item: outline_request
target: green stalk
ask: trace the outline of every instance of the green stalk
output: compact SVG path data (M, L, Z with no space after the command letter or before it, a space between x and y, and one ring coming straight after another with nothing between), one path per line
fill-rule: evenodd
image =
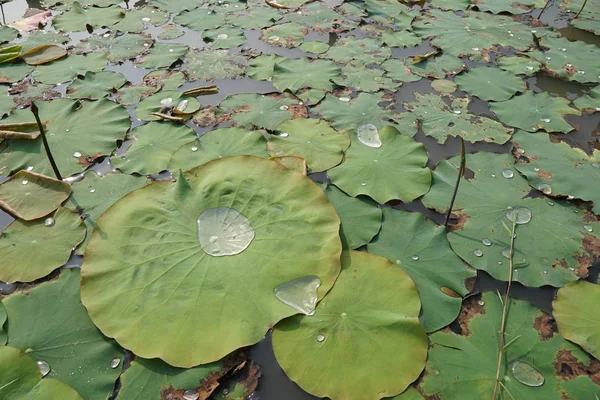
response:
M32 102L30 108L34 116L40 132L45 150L50 163L55 174L58 180L62 181L63 179L61 174L56 164L50 149L45 133L44 128L39 116L39 111L37 107L34 102Z
M551 0L547 0L547 1L544 7L541 11L537 18L539 20L544 12L547 8Z
M587 0L584 0L584 2L582 6L575 16L574 15L574 19L578 18L581 13L586 5L587 4Z
M459 171L456 182L453 194L451 200L448 213L446 217L445 224L443 224L447 227L449 222L452 211L457 194L461 178L464 176L466 168L466 155L464 139L461 136L461 157Z

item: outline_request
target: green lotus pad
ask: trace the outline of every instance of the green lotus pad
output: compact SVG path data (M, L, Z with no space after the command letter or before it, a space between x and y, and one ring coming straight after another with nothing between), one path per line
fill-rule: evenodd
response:
M284 122L277 127L276 134L270 137L267 146L268 151L271 156L299 156L305 158L310 172L320 172L331 168L341 163L345 152L350 144L350 137L345 133L340 133L331 128L327 122L317 119L298 118L293 120Z
M330 121L333 127L340 130L356 129L359 125L371 124L380 129L389 124L389 121L395 116L392 110L383 108L378 105L384 101L383 93L376 93L372 94L364 93L360 93L356 98L352 99L346 96L337 97L332 95L327 95L325 99L316 107L312 107L312 111L320 114Z
M530 215L530 222L526 218L517 225L516 234L514 263L521 266L514 269L513 280L531 287L539 287L545 285L560 287L571 281L587 276L587 270L598 250L586 237L598 234L586 232L583 225L590 225L595 232L600 232L600 225L596 222L584 222L588 219L570 203L557 200L549 203L547 199L526 197L531 192L527 181L514 171L512 156L507 154L475 153L466 156L466 167L475 172L473 178L462 180L454 206L454 213L459 220L447 236L455 253L475 268L484 270L497 279L506 281L508 277L508 260L506 256L511 237L503 225L511 226L511 209L521 206L525 216ZM428 207L445 213L452 196L458 171L459 158L455 157L438 164L434 171L431 189L421 200Z
M600 150L595 150L591 156L582 150L563 142L554 143L546 133L531 133L520 131L513 138L514 144L524 152L519 152L521 163L515 164L515 168L527 179L531 186L546 192L550 192L554 195L570 196L587 201L592 201L594 205L593 210L595 214L600 214Z
M136 114L139 119L146 121L160 121L161 117L153 113L172 113L174 117L181 116L190 116L200 109L200 102L194 97L185 95L183 92L175 91L167 91L165 90L150 96L141 101L136 109Z
M340 70L333 62L326 60L318 60L310 61L307 57L296 59L287 59L275 63L273 70L273 74L272 81L274 86L281 91L287 89L294 92L306 87L310 87L314 89L319 89L330 90L334 88L330 80L335 78L340 74Z
M391 49L386 46L382 46L382 40L371 38L356 39L353 35L339 38L336 42L322 57L328 58L340 63L347 64L351 64L357 66L363 66L369 64L380 64L391 56Z
M61 271L60 276L57 280L46 282L25 292L14 293L3 301L10 322L8 328L9 345L26 352L33 360L45 362L50 370L46 377L59 380L71 386L85 399L96 400L106 399L113 392L114 384L120 372L119 366L123 359L123 351L110 340L104 337L100 331L94 326L80 300L79 291L79 269L66 269Z
M104 332L141 357L160 358L174 366L187 367L215 361L236 349L258 342L272 326L282 319L298 313L306 298L313 306L332 286L340 270L339 218L321 190L309 179L273 161L251 156L234 156L212 161L179 175L176 182L158 181L136 190L114 204L98 221L85 255L82 270L82 300L92 319ZM280 286L290 287L301 277L307 295L296 301L280 300L273 291ZM181 329L185 326L202 326L202 336L192 329Z
M275 25L263 30L262 35L262 40L273 46L282 46L290 48L297 47L301 45L304 37L308 31L305 27L295 23L283 23L285 24Z
M57 30L65 32L82 31L86 30L86 25L91 25L94 29L104 27L109 27L116 24L125 17L125 10L118 6L102 8L94 7L83 8L79 2L73 2L72 8L62 14L56 16L52 21L52 26Z
M190 80L202 80L211 81L216 79L233 78L243 73L245 64L245 58L241 56L233 56L229 54L228 50L204 50L200 51L194 50L190 50L186 56L186 60L182 68Z
M506 12L513 14L521 14L530 12L537 8L542 8L546 5L544 0L526 0L522 2L511 0L473 0L472 2L474 6L476 6L479 11L489 11L495 14Z
M290 106L298 104L298 101L287 95L272 94L270 95L263 95L255 93L243 93L230 96L221 102L220 107L223 110L233 110L232 117L237 126L249 128L254 126L267 129L274 129L281 123L294 117L294 112L295 108Z
M6 344L7 340L7 336L6 331L4 326L6 322L7 318L6 312L4 307L0 301L0 346L4 346Z
M413 282L405 272L386 259L363 252L350 251L342 253L342 271L334 287L320 303L313 316L296 316L278 323L273 333L273 349L278 362L288 376L304 390L316 396L337 399L377 398L397 395L421 374L427 354L427 337L418 320L420 305L417 291Z
M504 101L510 99L516 92L524 92L527 87L525 82L511 73L498 68L490 67L479 67L470 70L456 77L455 81L462 89L470 95L479 97L480 99L490 101Z
M431 171L426 166L428 158L424 146L410 137L402 135L397 129L389 126L379 130L373 125L366 124L360 126L351 134L351 147L347 150L344 162L328 171L332 183L351 196L366 195L381 203L396 199L409 202L425 194L429 189L431 181ZM366 137L360 138L362 131L366 131ZM367 140L375 136L379 142Z
M10 179L0 184L0 207L14 216L26 221L30 221L47 215L55 210L69 197L71 190L69 184L49 177L32 172L22 170L13 175Z
M552 318L525 301L511 299L506 321L505 343L512 343L505 347L500 373L502 385L499 389L500 396L517 400L536 399L581 399L600 394L600 387L587 376L573 371L580 370L585 371L592 361L582 350L566 341L552 329ZM432 397L444 400L463 398L478 399L491 398L494 388L498 355L500 321L502 317L502 305L499 296L491 291L483 294L480 302L470 300L461 313L464 317L459 318L462 334L445 331L435 333L429 337L431 342L424 378L420 386L421 392L428 398Z
M116 92L120 87L124 85L127 81L124 75L118 72L108 71L96 72L98 73L90 72L86 73L85 77L76 79L67 89L67 93L71 98L86 99L99 99Z
M96 53L105 54L108 60L114 62L122 62L128 59L132 59L145 52L153 44L153 40L150 36L143 34L134 34L127 33L120 35L113 34L111 35L93 36L79 43L75 48L76 52L81 54L86 53Z
M45 219L28 222L23 222L19 220L14 221L3 233L0 237L0 250L3 255L3 262L0 266L0 280L7 282L30 282L43 277L66 263L70 257L72 249L82 242L86 234L84 225L78 215L64 208L60 208L51 216Z
M43 379L37 364L27 354L19 350L9 346L0 346L0 362L3 367L0 371L0 395L3 399L20 400L40 400L52 398L52 399L71 400L82 400L82 397L73 389L67 385L55 379L48 378Z
M542 65L540 62L531 59L531 58L523 56L501 56L497 58L497 63L498 67L502 69L512 73L516 75L523 74L529 76L531 76L535 74L541 69Z
M419 213L411 213L384 207L382 228L375 240L367 246L368 252L386 257L397 264L410 275L418 288L422 306L420 317L421 323L427 332L433 332L450 324L457 316L461 307L462 299L469 291L465 285L465 280L475 276L474 270L470 269L452 250L446 236L445 227L437 225Z
M111 28L115 30L123 32L133 32L135 33L140 32L144 29L146 25L152 25L157 26L165 24L169 19L169 14L161 11L153 7L145 7L138 9L127 9L124 18L118 23Z
M107 59L104 53L91 53L86 55L82 55L72 54L65 58L42 65L36 67L32 77L38 82L50 84L56 84L66 82L72 80L78 75L84 75L89 72L101 72L107 63Z
M565 338L579 345L596 358L600 358L600 318L592 305L598 304L600 300L600 286L586 281L576 281L568 284L562 288L557 293L556 300L553 301L553 312L560 334Z

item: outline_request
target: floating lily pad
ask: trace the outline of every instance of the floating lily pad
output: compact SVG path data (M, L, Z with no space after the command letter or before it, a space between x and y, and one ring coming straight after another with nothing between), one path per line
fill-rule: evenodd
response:
M79 55L73 54L66 58L52 62L48 64L37 66L32 76L36 81L51 84L56 84L70 81L78 75L84 75L88 72L101 72L106 65L107 59L103 53L92 53L85 55Z
M403 48L416 46L422 42L422 39L416 35L412 32L407 30L396 31L389 29L382 34L381 39L382 42L391 47L401 47Z
M105 53L108 60L114 62L120 62L134 58L146 51L151 46L153 42L152 38L146 35L126 33L122 35L96 35L79 43L76 48L77 53Z
M60 15L53 18L52 22L52 26L57 30L65 32L82 31L86 30L86 25L90 25L94 28L109 27L116 24L125 17L125 10L118 6L102 8L94 7L83 8L78 2L74 2L72 8Z
M0 184L0 207L14 216L26 221L30 221L47 215L55 210L69 197L71 190L69 184L49 177L32 172L22 170L15 174L8 180Z
M0 44L3 43L9 42L17 38L19 34L18 30L8 26L4 25L0 26Z
M543 0L527 0L523 1L505 0L473 0L472 3L479 11L488 11L497 14L504 12L507 12L511 14L521 14L530 12L537 8L543 8L546 2Z
M563 118L567 115L581 115L580 111L574 108L569 107L570 101L564 98L550 96L547 92L535 93L532 91L528 91L507 101L496 103L491 103L490 108L497 116L500 121L508 125L516 127L530 132L534 132L542 129L548 132L559 132L566 133L575 129Z
M361 93L354 100L344 96L337 97L332 95L327 95L325 99L317 106L312 108L312 111L321 114L330 121L333 127L340 130L355 129L360 125L371 124L379 128L389 125L389 121L394 115L393 111L381 108L378 104L384 101L382 93L369 94L365 93Z
M165 68L170 66L179 60L183 60L188 50L188 46L186 45L156 43L152 48L148 54L142 56L136 60L136 65L142 68Z
M569 24L576 28L592 32L597 35L600 34L600 27L597 25L600 17L600 4L593 2L584 3L584 0L570 0L566 1L562 0L557 3L565 3L565 7L561 5L561 7L571 9L572 12L578 12L582 10L577 17L570 20Z
M198 7L198 3L194 1L186 0L151 0L150 5L154 6L166 11L173 13L179 13L185 10L192 10Z
M274 71L274 67L276 63L284 60L286 58L276 55L262 55L252 58L248 62L248 66L246 67L245 74L251 78L257 80L271 80Z
M322 120L314 119L300 118L284 122L277 127L277 133L271 136L267 145L270 156L299 156L305 158L310 172L318 172L326 170L335 166L342 162L344 151L350 146L350 139L346 133L339 133L330 127L328 123Z
M124 107L104 99L93 102L83 102L67 99L55 99L50 102L40 102L38 106L41 120L45 121L48 141L58 167L63 176L68 176L81 171L101 155L110 154L116 146L116 141L123 139L130 125L129 114ZM32 167L35 172L47 175L53 175L52 169L43 148L41 137L33 141L25 140L12 141L4 151L0 152L0 171L15 171ZM31 111L27 110L18 110L3 122L29 122L31 118Z
M302 51L311 53L316 54L320 54L326 52L330 47L328 44L320 41L304 41L299 47Z
M333 62L325 60L315 60L311 62L307 57L296 59L286 59L280 62L275 62L272 80L274 86L278 89L282 91L287 89L293 92L306 87L317 89L331 90L333 87L331 80L339 76L340 72L339 68Z
M189 78L193 80L202 80L211 81L216 79L233 78L242 74L244 70L245 60L242 56L231 56L227 50L206 50L200 51L192 50L187 53L187 58L182 70L186 72Z
M460 88L472 96L476 96L483 100L492 101L504 101L510 99L516 92L524 92L527 87L526 82L511 73L495 67L479 67L470 70L457 76L455 79Z
M171 157L175 151L192 140L195 136L194 132L190 127L169 122L153 122L133 129L129 134L130 138L135 138L135 142L131 146L123 155L113 157L111 160L113 166L126 173L136 173L144 175L155 174L167 169Z
M325 4L321 2L313 2L302 7L295 13L289 13L284 16L287 21L294 22L308 27L313 31L322 34L329 32L337 32L350 31L358 26L359 21L346 18L342 15L337 13Z
M306 159L302 157L294 156L276 156L274 157L270 157L269 159L277 162L283 165L289 169L293 170L305 176L308 174Z
M433 7L439 8L447 10L465 10L472 4L470 0L428 0L427 3Z
M541 69L542 65L541 63L532 59L528 57L518 56L502 56L497 58L497 63L498 67L502 69L510 72L516 75L523 74L529 76L533 76Z
M168 25L164 27L163 28L163 32L158 35L158 39L165 40L169 40L178 38L184 35L185 31L177 27L177 25Z
M502 144L510 139L512 130L504 127L499 123L491 119L468 113L469 98L462 98L449 95L426 94L422 95L415 93L415 103L404 103L404 107L415 114L420 122L424 133L437 139L438 143L445 143L448 137L461 137L465 140L472 142L483 141Z
M211 44L211 49L228 49L240 46L246 42L246 38L242 29L229 27L219 27L221 28L207 30L201 35L204 41Z
M457 86L455 82L449 80L443 79L439 79L437 80L433 80L431 83L431 87L436 91L442 93L452 93L456 91L457 90Z
M43 277L66 263L70 256L71 252L85 237L85 229L79 215L61 207L51 216L46 219L27 222L16 220L5 230L0 238L0 249L3 255L3 262L0 268L0 280L7 282L30 282Z
M239 155L251 155L264 158L268 157L266 146L266 140L260 131L249 131L242 129L233 127L216 129L205 133L198 139L185 144L174 153L171 158L168 165L168 169L172 171L187 170L210 161L225 157Z
M531 186L548 191L555 195L571 196L594 203L594 214L600 214L600 150L595 150L591 156L582 150L563 142L554 143L548 135L544 133L534 134L520 131L513 138L514 143L523 151L520 160L528 162L515 164L515 168L526 178Z
M319 299L330 289L339 272L341 244L338 237L339 220L333 208L319 188L309 179L275 162L251 156L234 156L213 161L180 175L177 182L156 182L139 189L113 205L99 220L84 258L82 282L82 300L94 321L106 333L140 356L159 357L173 365L186 367L218 360L233 350L257 342L273 324L299 311L275 298L274 290L278 285L303 277L318 277L321 283L317 291ZM203 227L212 217L208 214L242 224L238 232L243 235L242 246L230 251L235 243L219 233L224 227L218 223ZM202 325L203 334L199 335L193 330L181 329L182 324L189 326ZM178 337L182 340L155 340L162 337ZM207 238L211 231L218 236L216 240Z
M374 242L368 244L367 250L371 253L384 256L397 264L409 274L417 286L422 305L420 317L422 326L429 332L435 331L449 325L457 316L461 307L462 299L469 291L465 286L465 280L474 276L474 271L466 266L462 260L453 252L447 239L445 228L437 225L420 214L394 210L390 208L384 208L382 228Z
M56 60L60 59L67 56L67 50L60 46L52 44L44 44L24 52L21 54L21 58L29 65L39 65L47 63Z
M402 135L394 127L385 127L378 132L380 147L373 147L360 141L355 130L351 136L351 146L346 153L344 163L328 171L332 183L350 195L355 197L362 194L371 197L379 203L385 203L394 199L399 199L405 202L411 201L425 194L429 189L431 178L431 171L426 167L427 159L427 154L422 144L415 142L412 138Z
M9 345L24 351L36 361L45 361L51 370L46 377L55 378L71 386L86 399L105 399L112 393L115 381L119 375L120 369L110 366L115 359L122 360L124 354L113 341L109 340L94 326L80 300L79 293L79 269L63 269L58 280L47 282L24 293L16 293L3 300L10 323L8 329Z
M386 23L392 23L401 29L410 29L411 21L413 20L416 13L411 11L407 5L397 2L382 0L364 0L364 6L360 7L362 10L366 8L369 17L371 17L375 22Z
M386 259L363 252L350 251L342 253L342 271L334 287L317 307L314 316L297 316L284 320L277 325L273 334L273 347L277 360L287 375L303 389L316 396L338 399L365 398L396 395L406 389L421 373L427 354L427 338L418 320L420 304L415 285L406 273ZM347 359L354 360L355 368L348 368Z
M488 153L467 154L467 167L474 172L474 177L468 180L462 180L454 206L454 213L458 218L458 222L448 237L454 251L463 259L477 269L485 270L495 278L506 281L508 277L508 260L506 256L511 238L502 224L511 225L510 210L521 206L530 212L531 218L528 223L517 226L516 234L514 263L522 266L514 270L513 280L531 287L547 285L558 287L587 274L587 268L593 263L588 253L595 255L594 244L595 236L584 229L585 222L582 213L569 203L556 200L549 203L546 199L525 197L531 192L527 181L512 170L513 156ZM447 161L443 161L434 169L432 189L423 197L423 204L444 213L449 204L458 172L459 158L455 157ZM595 228L597 223L589 222ZM600 232L599 226L595 231Z
M169 14L153 7L145 7L138 9L131 9L127 11L123 19L118 23L112 27L112 30L135 33L143 31L146 25L152 25L157 26L165 24L169 19Z
M86 73L85 77L76 79L67 89L67 93L70 98L85 99L99 99L116 92L119 88L125 84L127 80L124 75L118 72L108 71L96 72L98 73L90 72Z
M404 60L396 59L389 59L380 65L386 72L386 76L396 81L403 82L412 82L420 80L421 76L414 73L411 70L405 63Z
M282 46L290 48L293 47L298 47L303 41L304 36L308 33L308 30L304 27L296 23L283 23L285 24L276 25L263 30L261 39L273 46Z
M231 95L221 102L220 107L224 110L234 110L232 117L238 126L250 128L254 126L261 128L274 129L284 121L294 117L290 105L297 104L297 100L293 100L288 96L283 97L281 96L276 97L263 95L253 93L243 94Z
M371 64L380 64L391 56L391 51L389 47L383 46L379 39L369 38L358 39L353 36L347 36L339 39L329 50L323 57L331 59L337 62L345 64L349 63L353 65L360 66Z
M32 49L41 45L51 44L60 45L67 43L70 39L68 35L64 33L58 32L54 32L43 30L37 30L31 32L23 43L21 43L22 47L22 51L28 51Z
M590 305L597 304L600 299L600 286L586 281L576 281L568 284L559 290L553 303L553 312L560 334L567 339L579 345L585 350L597 358L600 357L600 321L598 315Z
M353 88L359 91L370 92L374 92L395 86L393 82L388 78L383 76L385 71L377 68L368 68L368 69L357 67L351 65L347 65L342 68L342 76L335 78L334 82L339 85Z
M137 117L145 121L156 121L161 120L161 117L153 114L159 112L163 114L168 111L172 111L174 116L183 115L191 115L200 109L200 104L195 97L185 95L183 92L173 91L162 91L154 95L148 97L140 102L136 110Z
M11 83L16 82L24 78L31 73L35 68L24 63L14 62L10 63L2 63L2 67L0 70L0 83Z
M283 17L282 13L278 10L267 6L260 7L253 4L252 7L246 9L244 13L228 14L226 18L226 23L245 29L259 29L270 26L272 25Z
M67 385L55 379L48 378L43 379L37 364L27 354L13 347L7 346L0 346L0 363L4 366L0 371L0 394L4 399L25 400L40 400L50 398L54 398L64 400L82 400L81 396L73 389Z
M466 64L459 58L445 53L438 56L427 57L421 61L412 61L408 59L404 62L409 71L413 74L423 77L441 79L451 75L455 75L466 69ZM406 82L412 81L417 79L395 78L394 75L399 73L406 74L405 70L394 72L393 70L387 74L394 79ZM392 63L393 60L389 60L383 64L384 68L389 69L392 65L397 66ZM403 69L399 65L398 69ZM388 66L385 65L389 62Z
M204 8L198 8L190 11L184 11L174 17L173 21L174 23L191 29L197 31L201 31L209 29L215 29L224 24L227 15L223 13L218 13L213 10Z
M573 104L579 109L584 112L595 112L600 111L600 85L590 90L589 94L581 96L574 100Z

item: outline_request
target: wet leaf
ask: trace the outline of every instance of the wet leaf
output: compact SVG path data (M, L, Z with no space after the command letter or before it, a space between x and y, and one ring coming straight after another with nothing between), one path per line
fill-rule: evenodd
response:
M55 16L51 24L56 30L65 32L82 31L86 30L86 25L90 25L94 28L109 27L116 24L125 17L125 10L117 6L104 8L92 7L83 8L78 2L74 2L72 8L60 15Z
M595 112L600 111L600 85L590 90L588 95L581 96L574 100L573 104L579 109L584 112Z
M191 96L186 96L183 92L175 91L162 91L158 93L150 96L140 102L136 110L136 114L139 119L146 121L158 121L162 119L153 113L161 112L159 113L172 112L176 116L175 114L189 116L200 109L200 104L196 98Z
M339 219L320 189L309 179L275 162L251 156L236 156L216 160L179 175L177 183L156 182L139 189L113 205L99 220L83 260L82 299L95 323L106 333L140 356L159 357L173 365L184 367L215 361L237 348L258 342L273 324L299 311L275 298L273 291L276 286L303 276L320 277L319 299L330 289L339 272L339 257L341 246L338 235ZM243 247L231 256L215 252L221 248L231 255L227 236L208 243L199 232L197 218L210 210L214 214L219 208L234 211L222 211L246 217ZM189 326L202 325L202 336L190 329L181 329L182 324ZM248 244L247 228L252 230L255 238ZM176 336L182 339L164 341L159 338ZM158 322L160 330L154 328Z
M42 45L26 51L21 54L21 58L29 65L39 65L47 63L67 56L67 51L63 48L59 46L52 44L48 44Z
M372 124L380 129L389 124L389 120L394 117L394 112L390 110L381 108L378 104L384 101L382 93L369 94L365 93L360 93L357 98L351 99L345 96L337 97L329 94L318 106L311 108L312 111L320 114L330 121L333 127L340 130L356 129L359 125Z
M224 24L225 22L226 14L217 12L213 10L204 8L197 8L190 11L184 11L174 17L173 22L196 31L202 31L210 29L215 29Z
M15 29L11 27L5 25L1 25L3 26L0 26L0 44L4 43L9 42L17 38L19 34L18 30Z
M67 93L70 98L83 99L99 99L116 92L122 86L126 83L126 79L124 75L118 72L108 71L96 72L98 73L89 72L82 78L76 79L67 89Z
M188 76L192 80L200 80L211 81L216 79L233 78L243 73L245 63L245 59L240 56L231 56L227 50L203 50L201 51L191 50L187 53L187 57L182 69Z
M283 165L287 168L295 171L305 176L308 174L307 167L306 159L302 157L294 156L276 156L274 157L269 157L269 159L277 162Z
M437 225L419 213L411 213L384 207L382 228L375 240L367 246L368 252L386 257L407 272L416 284L422 304L422 308L420 316L421 323L427 332L433 332L450 324L457 316L461 307L462 299L469 291L465 286L465 280L474 276L475 272L464 264L462 260L453 252L446 237L445 227Z
M313 316L295 316L279 323L273 333L273 348L278 362L288 376L304 390L316 396L343 399L365 398L396 395L402 391L421 374L427 353L427 338L418 320L420 304L415 285L406 273L386 259L363 252L350 251L342 253L342 271L334 287L319 304ZM347 368L350 359L355 361L354 368Z
M178 25L168 25L161 28L163 29L162 34L158 35L158 39L165 40L169 40L178 38L184 35L185 33L186 32L181 29L176 26Z
M543 8L546 4L545 0L527 0L523 1L507 0L473 0L472 3L480 11L488 11L497 14L505 12L512 14L521 14L530 12L537 8Z
M308 32L306 28L296 23L283 23L285 24L275 25L266 29L263 29L261 39L269 44L273 46L281 46L291 48L300 46L304 37Z
M193 10L198 6L197 2L188 0L152 0L149 4L171 13L179 13L185 10Z
M245 74L251 78L257 80L271 80L273 75L274 69L275 64L279 62L284 60L286 58L276 55L262 55L252 58L248 62L248 66L246 67Z
M188 46L186 45L156 43L151 49L150 53L142 56L135 61L136 65L142 68L165 68L170 66L179 60L183 60L188 50Z
M516 92L524 92L527 88L526 82L511 73L495 67L478 67L456 76L455 81L460 87L463 90L472 96L476 96L483 100L492 101L504 101L510 99Z
M380 64L391 56L391 51L389 47L383 46L381 40L372 38L367 38L359 39L353 36L347 36L340 39L322 56L343 64L349 64L357 66L362 66L370 64Z
M133 9L127 10L123 19L111 28L114 30L124 32L138 33L144 30L145 26L148 25L160 26L168 22L169 18L169 14L161 11L153 7L145 7L138 9Z
M383 77L384 71L376 68L361 68L350 65L342 66L342 76L333 79L337 85L353 88L359 91L368 92L374 92L395 86L393 82L388 77Z
M88 72L101 72L106 65L107 60L104 54L100 53L90 53L92 54L82 55L71 54L69 57L46 64L37 66L32 76L36 81L51 84L56 84L70 81L78 75L84 75Z
M389 71L388 75L394 79L406 82L410 82L418 79L410 77L405 79L402 75L396 78L396 74L407 74L406 67L412 74L423 77L441 79L451 75L456 75L467 67L461 59L447 54L443 54L438 56L428 57L421 61L412 61L409 59L403 62L406 66L404 69L394 60L387 60L382 66L387 70L396 67L403 70L402 72Z
M77 53L81 54L90 53L96 53L105 54L108 60L114 62L120 62L137 57L144 52L151 46L153 42L152 38L147 35L141 34L134 34L127 33L120 35L113 34L111 35L95 35L79 43L75 49Z
M527 57L521 56L502 56L497 59L498 67L502 69L510 72L516 75L525 74L523 75L531 76L535 75L541 68L542 64L534 60Z
M319 41L304 41L299 47L302 51L310 53L317 54L325 53L330 47L327 43Z
M31 73L35 68L24 63L15 62L10 63L3 63L0 72L0 83L11 83L16 82L24 78Z
M356 20L351 20L336 12L325 4L321 2L312 2L302 7L295 13L288 13L284 16L287 21L294 22L303 25L320 34L327 32L338 32L349 31L357 27L360 21Z
M307 57L297 59L286 59L280 62L275 62L272 80L274 86L281 91L288 90L295 92L302 88L309 87L313 89L322 89L329 90L333 89L333 85L330 81L340 75L340 69L333 62L325 60L315 60L311 62Z
M400 47L404 48L416 46L422 42L422 39L420 38L412 32L407 30L396 31L389 29L382 34L381 39L383 43L390 47Z
M231 95L221 102L220 107L223 110L233 110L232 117L237 126L249 128L255 126L261 128L274 129L282 122L294 117L291 106L298 103L297 101L288 96L277 97L252 93Z
M278 10L265 6L262 7L254 6L245 9L244 13L227 14L226 19L226 23L245 29L259 29L271 26L272 25L284 16Z

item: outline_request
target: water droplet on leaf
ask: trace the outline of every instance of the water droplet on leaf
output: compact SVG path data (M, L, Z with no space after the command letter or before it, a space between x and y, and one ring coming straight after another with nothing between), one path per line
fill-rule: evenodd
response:
M73 157L78 158L82 157L82 153L80 152L74 152L73 155Z
M319 342L323 342L325 340L325 336L321 334L318 334L316 340Z
M111 360L110 366L112 369L116 369L120 364L121 360L119 358L115 358Z
M227 39L228 37L228 35L224 33L220 33L222 34L218 34L217 37L219 39Z
M245 250L250 244L254 238L255 234L253 229L250 224L249 220L235 209L224 207L208 209L197 218L198 238L201 248L208 254L214 256L226 256L238 254ZM216 236L217 240L212 239Z
M50 227L54 226L55 222L54 218L50 217L49 217L45 219L44 224L46 227Z
M502 170L502 176L507 179L510 179L514 177L514 172L510 169L507 168L507 169Z
M591 232L593 231L593 227L590 225L585 225L583 226L584 228L587 232Z
M357 131L357 137L360 142L366 146L374 148L378 148L382 146L382 143L380 139L378 130L376 126L369 123L370 124L365 124L358 126Z
M36 363L42 375L42 377L44 377L49 373L51 369L48 363L46 362L41 360L37 360Z
M350 102L351 99L349 97L343 96L344 97L339 97L339 100L343 102Z
M473 253L475 256L479 257L483 256L483 253L481 249L475 249Z
M492 243L489 239L485 238L482 241L483 244L487 246L491 246L492 244Z
M279 137L286 138L290 135L286 132L281 132L279 135Z
M186 400L195 400L199 399L199 393L194 389L189 389L185 391L184 390L183 397Z
M198 151L198 147L194 146L192 148L191 146L191 151L194 152Z
M552 189L550 185L546 184L541 184L537 186L537 189L544 193L544 194L548 195L552 193Z
M24 179L20 182L24 185L26 185L30 182L26 179Z
M519 225L530 223L532 216L531 210L525 207L515 207L508 210L506 214L507 218L512 222L514 222Z

